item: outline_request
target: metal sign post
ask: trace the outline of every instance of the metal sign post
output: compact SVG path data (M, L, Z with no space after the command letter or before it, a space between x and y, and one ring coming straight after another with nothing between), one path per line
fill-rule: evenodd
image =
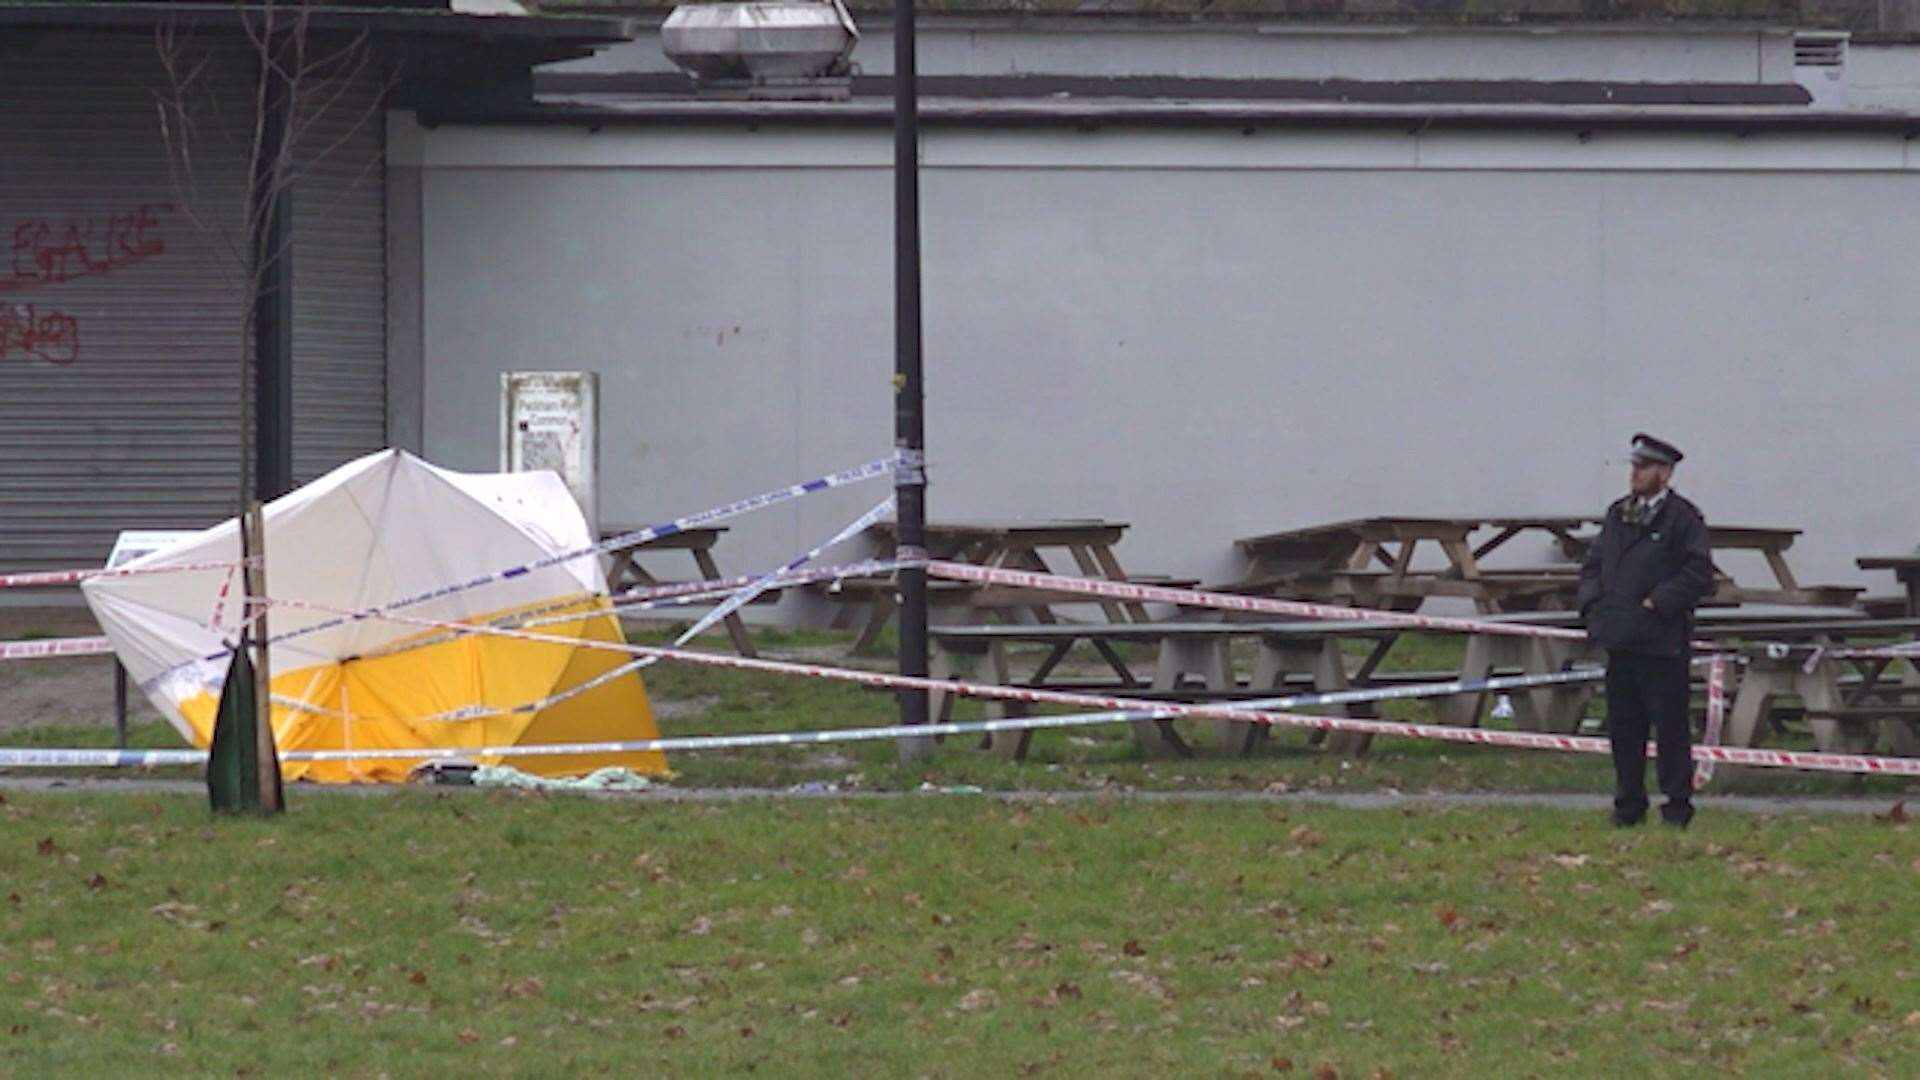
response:
M894 116L896 339L895 403L896 445L903 457L896 480L897 518L897 558L925 557L924 408L922 350L918 162L917 71L914 0L894 0L895 111ZM929 670L927 584L925 568L914 566L899 570L899 673L906 676L925 676ZM916 725L928 723L928 694L921 690L901 690L899 696L901 725ZM930 738L913 738L900 741L900 760L909 762L931 754Z

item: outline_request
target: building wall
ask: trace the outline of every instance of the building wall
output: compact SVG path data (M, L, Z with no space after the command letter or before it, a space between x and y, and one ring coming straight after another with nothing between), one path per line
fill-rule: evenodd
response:
M1708 27L1533 27L1524 32L1382 25L1310 26L1224 21L1127 23L1123 21L1071 20L1071 33L1042 21L924 16L919 23L918 69L922 75L1007 76L1037 74L1117 77L1149 75L1192 78L1289 79L1790 82L1793 44L1790 31ZM632 42L607 48L590 58L547 66L544 70L559 73L657 73L678 70L662 53L657 33L646 33ZM888 20L868 18L852 59L864 75L887 75L893 71L891 32Z
M1912 148L1896 137L1465 133L936 132L923 148L928 436L934 517L1104 516L1134 523L1120 553L1130 568L1220 578L1239 569L1230 542L1241 535L1361 515L1596 512L1624 488L1623 446L1636 429L1661 433L1690 452L1677 484L1716 521L1806 528L1793 559L1803 582L1858 580L1851 558L1920 544L1920 503L1897 495L1920 446L1908 384L1916 338L1909 300L1920 292L1920 217L1894 211L1920 195ZM891 439L891 207L886 133L414 128L396 120L395 163L421 167L423 447L433 461L477 470L495 462L498 372L521 367L601 371L605 521L657 521L885 453ZM741 522L720 550L731 569L769 566L827 535L882 491L831 493Z

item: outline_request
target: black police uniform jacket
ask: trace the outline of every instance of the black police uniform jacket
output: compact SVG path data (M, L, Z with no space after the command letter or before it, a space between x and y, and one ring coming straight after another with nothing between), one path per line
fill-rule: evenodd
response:
M1609 506L1599 537L1591 545L1582 568L1577 604L1593 641L1611 650L1669 656L1683 655L1693 634L1693 610L1711 589L1714 573L1706 524L1699 508L1670 490L1648 522L1634 524L1628 512L1635 500L1631 495ZM1643 604L1651 599L1651 611Z

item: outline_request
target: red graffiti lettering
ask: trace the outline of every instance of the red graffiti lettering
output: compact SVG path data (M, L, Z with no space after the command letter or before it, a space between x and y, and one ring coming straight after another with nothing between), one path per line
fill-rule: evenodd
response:
M131 211L54 223L43 220L23 222L13 229L7 240L10 250L10 276L0 277L0 292L27 288L36 285L55 284L130 266L165 253L165 242L157 233L159 222L157 215L173 210L170 204L144 204Z
M59 311L49 311L42 316L32 304L18 305L0 303L0 360L4 360L16 352L57 366L69 366L78 359L80 348L78 323L74 317Z

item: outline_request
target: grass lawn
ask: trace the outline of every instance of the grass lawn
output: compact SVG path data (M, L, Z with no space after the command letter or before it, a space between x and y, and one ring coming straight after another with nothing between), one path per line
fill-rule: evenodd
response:
M1691 832L1607 830L1589 814L1542 811L1357 811L1270 804L1142 803L1121 799L1025 806L962 796L714 805L414 790L381 797L295 792L292 812L279 821L211 820L198 796L6 793L0 808L0 1075L910 1075L1339 1076L1644 1075L1689 1067L1768 1075L1914 1076L1920 1069L1920 837L1913 826L1865 817L1704 815Z

